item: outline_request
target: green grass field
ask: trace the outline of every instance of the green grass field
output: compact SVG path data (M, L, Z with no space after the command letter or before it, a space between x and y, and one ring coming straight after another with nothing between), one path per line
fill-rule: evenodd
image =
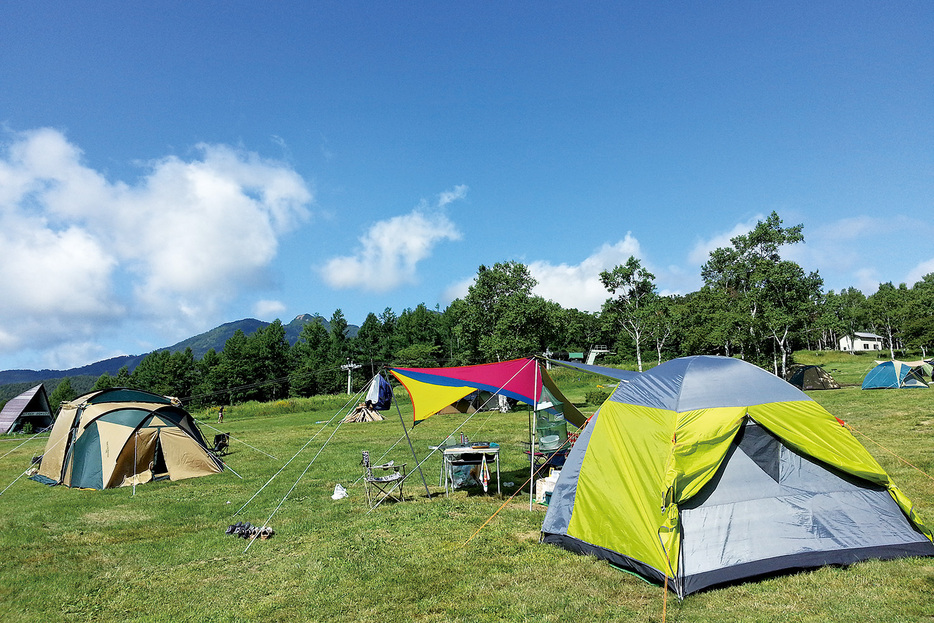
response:
M432 496L429 500L417 471L406 483L407 503L383 505L369 513L360 478L360 451L367 448L376 460L413 463L396 413L378 424L320 424L333 418L345 397L230 407L221 428L254 448L234 440L227 461L236 472L178 482L163 482L109 491L86 491L44 486L24 478L13 482L44 447L40 439L21 446L9 437L0 442L0 488L10 486L0 497L0 616L6 621L255 621L401 622L560 621L663 621L691 622L724 621L801 622L808 621L934 621L934 559L874 561L777 577L695 594L680 602L657 587L601 562L538 543L544 507L529 508L528 495L517 495L484 527L506 500L474 490L459 490L447 499L438 483L441 458L433 456L421 467ZM934 525L934 390L895 390L868 392L848 388L811 395L849 425L917 506L921 515ZM522 441L527 438L528 412L507 414L476 414L461 430L474 440L498 441L502 448L504 490L511 494L529 479ZM434 416L409 433L420 458L455 429L464 416ZM273 539L253 543L225 535L225 528L239 519L261 525L272 513ZM602 381L562 370L555 379L575 402ZM216 414L201 414L205 438L213 438ZM330 498L337 482L348 488L348 498L336 502ZM257 493L239 516L233 513Z

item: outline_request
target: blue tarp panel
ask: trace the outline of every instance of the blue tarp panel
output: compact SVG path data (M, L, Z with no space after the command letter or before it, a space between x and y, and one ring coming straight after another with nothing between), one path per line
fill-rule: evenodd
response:
M601 366L591 365L575 362L554 360L548 359L550 363L581 370L590 373L604 376L622 381L628 381L638 376L640 373L636 371L625 370Z

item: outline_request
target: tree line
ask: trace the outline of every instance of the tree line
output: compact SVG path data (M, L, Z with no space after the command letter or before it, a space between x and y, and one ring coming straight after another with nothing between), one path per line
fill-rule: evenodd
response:
M397 315L390 309L368 314L355 337L347 337L348 324L340 308L330 317L328 330L318 319L306 325L295 344L290 345L278 320L248 336L240 330L227 341L221 352L210 351L199 360L190 351L156 351L147 356L131 374L125 367L115 376L103 374L94 388L133 387L180 398L195 406L223 405L250 400L266 401L295 396L339 393L346 390L349 364L353 388L358 388L384 365L427 367L476 364L544 353L586 352L592 346L605 343L612 351L602 362L632 364L642 371L647 355L657 361L692 354L736 355L784 376L794 350L836 349L841 338L866 330L883 336L891 357L910 350L927 357L934 345L934 272L912 285L884 283L868 298L855 288L824 292L821 275L782 257L781 249L804 242L803 225L785 227L774 212L747 234L734 237L728 246L714 250L702 268L703 287L686 295L660 295L653 275L634 257L599 276L609 296L598 313L563 307L532 293L536 283L526 265L512 261L480 267L467 295L440 311L420 304ZM49 396L53 404L69 399L67 380Z

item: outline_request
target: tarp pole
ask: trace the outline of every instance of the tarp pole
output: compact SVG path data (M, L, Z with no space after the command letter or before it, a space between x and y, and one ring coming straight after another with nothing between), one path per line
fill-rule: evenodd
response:
M530 413L529 431L530 435L530 487L529 510L532 512L535 488L535 482L534 478L535 474L535 432L534 425L537 421L537 415L538 405L540 401L539 390L540 385L539 372L539 365L537 360L532 359L535 366L535 382L533 392L534 403L533 408Z
M405 436L411 451L424 486L425 487L426 495L430 501L431 498L431 494L429 489L421 467L421 463L416 454L407 430L398 402L395 398L395 394L394 391L392 399L396 407Z

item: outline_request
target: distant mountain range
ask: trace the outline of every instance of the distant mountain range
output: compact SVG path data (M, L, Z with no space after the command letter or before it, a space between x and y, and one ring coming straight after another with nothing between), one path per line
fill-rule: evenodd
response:
M128 355L111 358L76 368L64 370L12 370L0 371L0 401L8 400L32 386L41 382L55 381L47 383L47 390L51 392L63 378L90 378L92 385L104 372L115 376L124 365L131 373L149 353L138 355ZM221 353L227 341L238 330L249 336L259 329L264 328L271 323L250 318L227 323L203 333L186 339L172 346L159 349L171 352L182 351L190 347L196 359L200 359L211 349ZM329 332L330 328L329 321L318 315L300 314L285 326L285 338L291 346L296 342L304 326L310 322L319 321ZM348 337L355 337L360 327L349 325L347 332Z

